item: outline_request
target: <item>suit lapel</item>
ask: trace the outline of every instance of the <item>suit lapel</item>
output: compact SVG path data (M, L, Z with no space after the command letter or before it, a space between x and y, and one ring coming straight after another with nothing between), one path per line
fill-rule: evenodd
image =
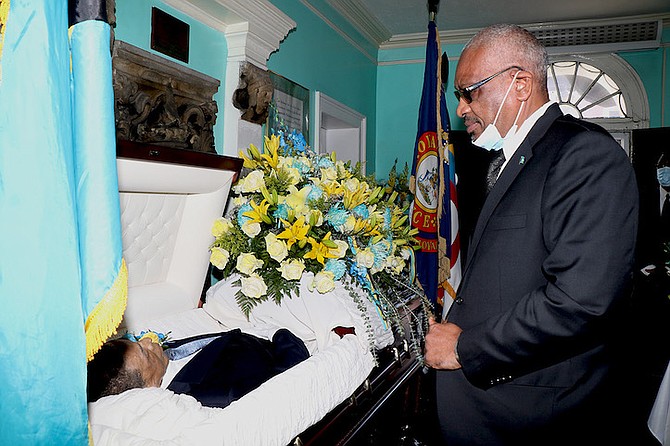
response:
M524 167L530 162L534 154L536 146L556 119L563 115L558 105L554 104L548 108L544 115L537 121L505 167L495 185L486 198L477 221L469 247L468 254L468 259L463 273L464 277L476 254L476 250L484 231L493 212L505 194L507 190L521 172Z

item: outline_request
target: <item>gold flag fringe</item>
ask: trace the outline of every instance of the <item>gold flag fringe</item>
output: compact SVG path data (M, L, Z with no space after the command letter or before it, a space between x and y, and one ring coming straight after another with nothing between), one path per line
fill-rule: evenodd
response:
M4 41L4 37L8 19L9 14L10 0L0 0L0 60L1 62L2 57ZM0 62L0 82L1 82L2 78L2 66Z
M88 316L85 324L86 346L87 361L90 361L104 343L115 331L121 322L127 304L128 282L128 277L127 266L123 258L119 273L112 286L105 295Z

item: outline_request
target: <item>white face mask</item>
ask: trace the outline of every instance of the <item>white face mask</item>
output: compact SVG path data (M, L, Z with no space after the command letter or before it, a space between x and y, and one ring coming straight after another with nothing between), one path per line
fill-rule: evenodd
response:
M657 178L660 185L664 187L670 187L670 167L661 167L657 169Z
M521 105L512 126L509 130L504 138L500 135L499 131L495 125L498 119L506 99L513 86L519 72L517 72L507 90L494 119L493 123L489 124L476 140L473 141L473 144L490 151L499 150L503 147L506 140L508 140L515 135L518 129L517 123L525 102L524 100Z

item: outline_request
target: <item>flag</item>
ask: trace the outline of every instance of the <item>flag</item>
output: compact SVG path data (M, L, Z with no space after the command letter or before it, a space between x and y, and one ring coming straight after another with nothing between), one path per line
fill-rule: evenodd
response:
M411 211L411 225L419 231L417 238L419 245L416 252L416 271L418 280L427 296L436 306L445 308L450 305L460 280L459 245L453 148L448 142L449 120L443 90L439 39L435 22L431 20L428 26L424 80L419 110L417 137L415 143L410 185L414 198ZM445 292L449 298L445 299Z
M127 285L121 250L120 218L116 170L109 25L100 21L83 21L68 29L68 0L0 0L0 250L0 303L0 411L3 415L0 444L23 445L88 445L88 428L86 398L86 358L115 330L124 310ZM69 1L75 9L79 2ZM96 9L105 11L104 3Z

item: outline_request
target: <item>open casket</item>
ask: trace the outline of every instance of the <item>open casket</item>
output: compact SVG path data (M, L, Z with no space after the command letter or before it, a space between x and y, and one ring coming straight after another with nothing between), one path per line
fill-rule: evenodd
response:
M281 307L270 301L257 305L249 319L242 313L234 299L234 278L224 280L207 289L202 304L203 288L208 271L212 222L223 213L230 188L241 167L241 160L223 156L120 142L117 162L122 216L124 257L129 269L128 304L120 332L138 333L144 330L169 332L172 339L236 329L269 339L278 328L287 328L303 340L310 353L309 359L278 375L224 409L203 407L190 396L175 394L164 388L136 389L89 404L89 415L94 442L98 445L161 444L210 445L360 444L369 433L372 420L399 394L408 392L407 384L417 375L419 364L407 341L396 334L379 318L371 304L366 313L374 334L375 357L370 352L365 324L356 305L342 287L326 295L314 294L302 285L300 297L284 300ZM164 387L189 358L171 362L164 380ZM356 335L348 334L341 337L332 330L339 326L355 328ZM410 302L408 313L421 311L418 303ZM365 440L366 444L389 444L380 438L378 443Z

